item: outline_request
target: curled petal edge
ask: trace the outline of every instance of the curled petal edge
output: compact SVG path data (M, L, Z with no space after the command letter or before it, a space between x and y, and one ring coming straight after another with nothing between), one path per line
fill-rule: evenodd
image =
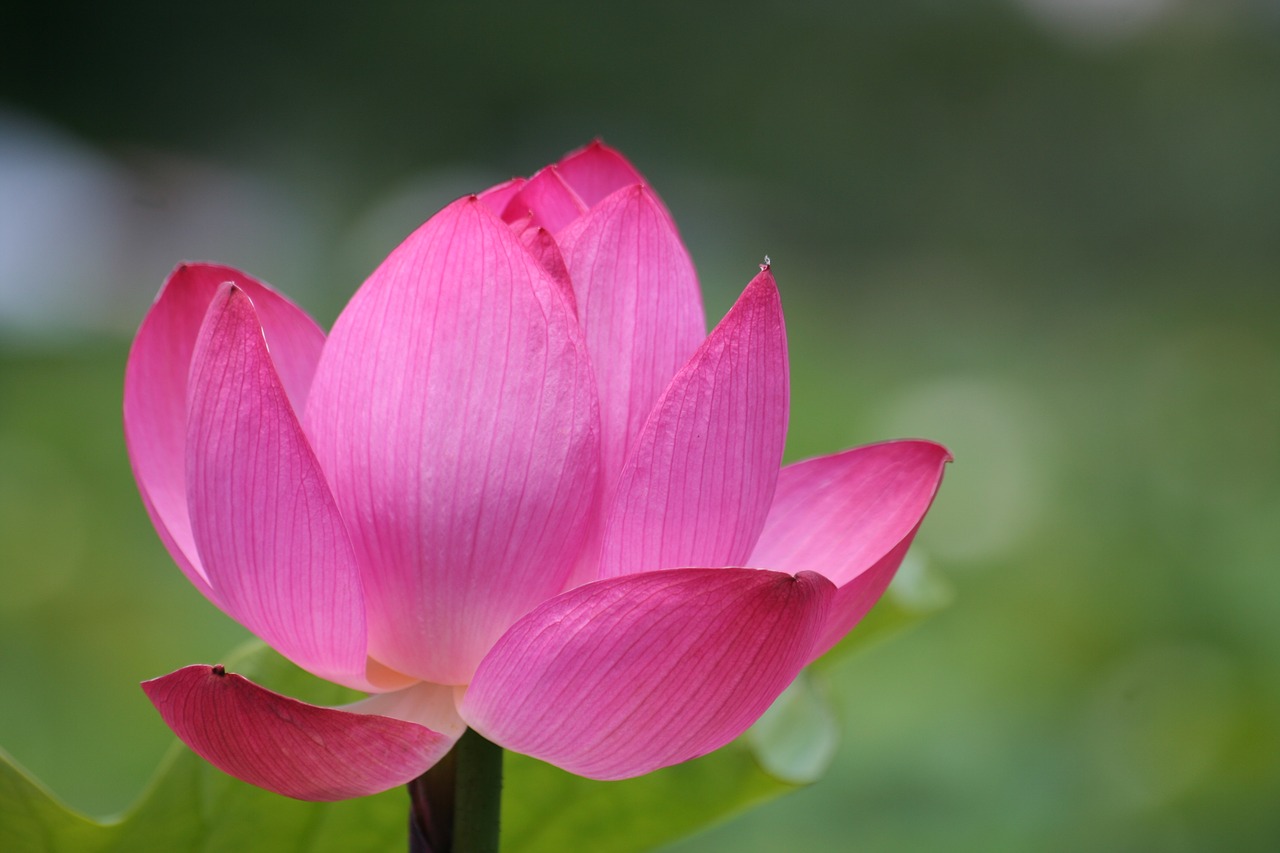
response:
M219 666L191 665L140 685L167 724L193 751L226 773L258 787L304 801L332 801L375 794L406 783L427 770L448 752L466 728L453 710L449 688L422 683L392 694L383 694L344 708L319 707L273 692Z

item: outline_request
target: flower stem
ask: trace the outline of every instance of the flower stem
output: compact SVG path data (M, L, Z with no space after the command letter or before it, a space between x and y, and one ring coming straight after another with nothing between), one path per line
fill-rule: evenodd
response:
M503 762L503 750L469 728L454 747L458 763L455 792L454 853L498 853L499 839Z
M409 853L498 853L503 750L469 728L447 755L425 773L408 784L411 804Z

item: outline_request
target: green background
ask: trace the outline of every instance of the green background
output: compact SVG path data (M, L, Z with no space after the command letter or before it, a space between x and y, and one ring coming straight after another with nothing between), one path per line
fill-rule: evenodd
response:
M136 684L190 662L217 662L247 635L192 591L165 554L136 495L120 435L120 383L130 335L170 267L183 258L238 264L290 294L327 326L366 273L408 231L453 196L535 168L598 135L627 153L669 203L699 270L711 322L720 316L768 252L784 296L793 361L791 460L890 437L925 436L948 444L956 456L897 595L948 608L832 670L826 688L839 711L844 741L825 779L670 850L1271 850L1280 833L1280 142L1280 10L1274 2L1166 0L675 3L150 4L124 1L69 10L20 0L5 8L0 47L0 745L74 806L96 816L120 811L137 796L172 741Z

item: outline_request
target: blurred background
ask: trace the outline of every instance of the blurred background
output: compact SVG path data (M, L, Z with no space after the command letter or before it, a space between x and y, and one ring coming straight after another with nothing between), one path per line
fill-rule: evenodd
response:
M370 3L85 4L76 8L10 0L0 26L0 697L0 744L75 807L103 816L132 802L171 740L136 684L190 662L215 662L246 636L187 585L154 535L132 481L120 431L121 378L130 337L168 271L181 259L228 262L276 285L328 326L359 282L404 235L452 197L537 168L597 136L626 152L669 203L698 267L713 323L769 253L784 295L794 368L791 460L890 437L924 436L948 443L956 457L897 594L948 607L838 667L826 688L842 716L843 744L823 781L670 849L684 851L1273 850L1280 836L1280 47L1280 4L1269 0L906 0L902 2Z

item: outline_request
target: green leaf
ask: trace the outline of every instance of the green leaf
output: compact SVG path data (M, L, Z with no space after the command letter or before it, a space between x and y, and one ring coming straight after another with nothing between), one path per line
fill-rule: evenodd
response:
M765 773L743 741L737 741L709 755L637 778L613 782L599 782L578 777L526 756L506 753L501 844L503 853L561 853L567 850L590 850L594 853L628 853L646 850L687 836L797 787Z
M840 732L835 713L826 697L820 675L802 672L743 737L763 768L776 778L799 785L814 783L823 776L834 757L840 742Z
M406 845L408 797L398 789L373 797L327 804L301 802L275 795L227 776L181 745L175 745L141 799L119 821L97 822L71 811L1 752L0 760L0 850L28 853L116 853L144 850L198 850L204 853L246 853L252 851L327 853L403 851ZM257 643L254 648L229 660L228 665L270 688L311 701L329 703L344 702L352 693L306 674Z
M99 842L104 832L103 827L70 810L35 780L6 753L0 750L0 849L10 851L88 851L100 849Z

